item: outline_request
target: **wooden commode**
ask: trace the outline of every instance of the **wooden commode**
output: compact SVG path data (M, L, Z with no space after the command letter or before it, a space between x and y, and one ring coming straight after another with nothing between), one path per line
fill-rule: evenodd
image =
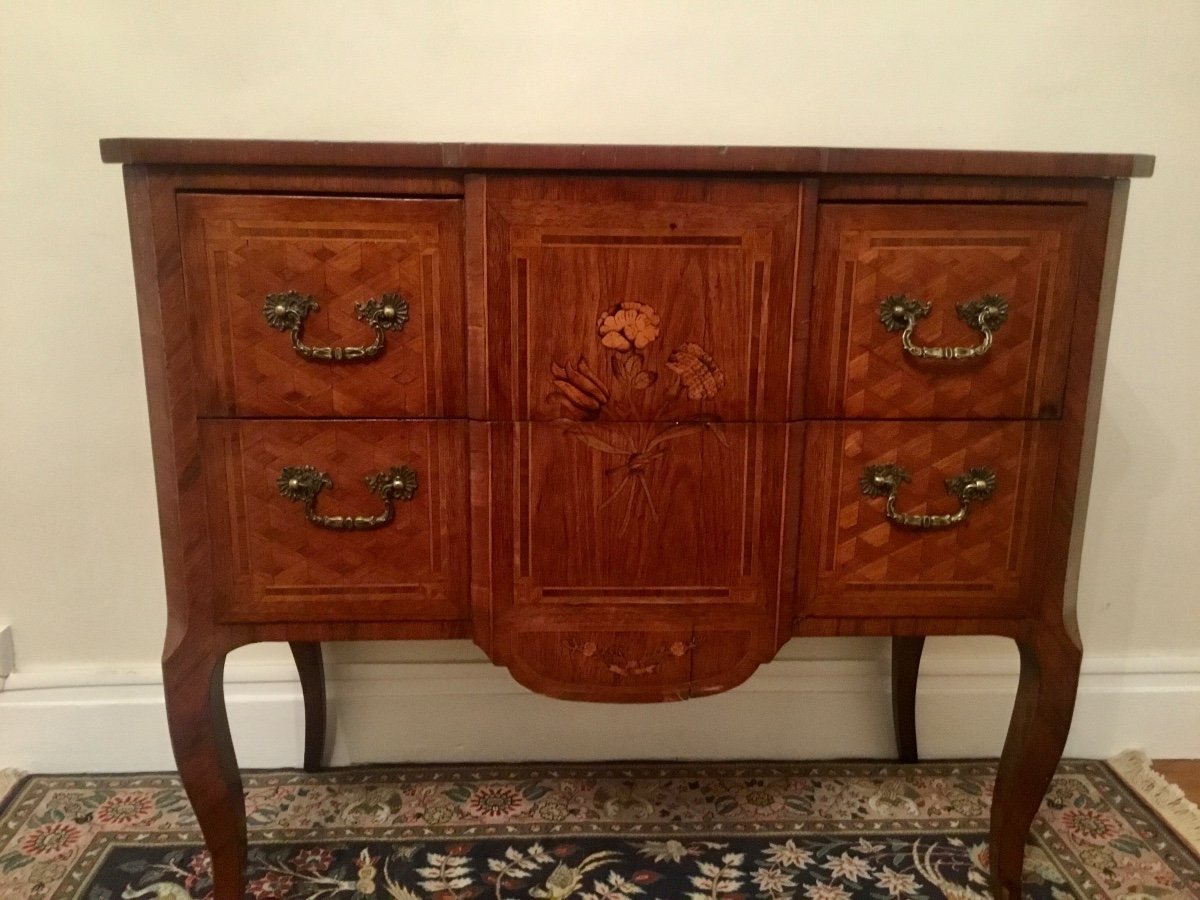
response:
M1024 839L1066 742L1081 661L1074 593L1128 178L1151 174L1150 156L785 148L313 143L116 139L101 141L103 159L124 164L150 408L169 606L164 672L171 736L181 775L213 858L216 900L242 897L246 814L222 699L222 665L229 650L254 641L290 641L307 706L306 768L320 767L326 738L321 641L470 638L531 691L574 700L645 702L694 698L738 686L794 635L890 635L898 755L915 761L914 690L925 635L1003 635L1018 642L1022 663L1017 701L995 788L990 851L996 897L1019 898Z

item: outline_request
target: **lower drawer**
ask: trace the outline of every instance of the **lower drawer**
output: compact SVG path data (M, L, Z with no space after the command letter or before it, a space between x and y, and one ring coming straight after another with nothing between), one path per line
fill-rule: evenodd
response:
M1026 614L1036 590L1038 552L1049 513L1061 426L1052 422L874 422L812 422L807 432L803 493L801 588L798 601L800 615L884 617L901 616L1014 616Z
M211 533L217 571L218 613L224 621L330 621L459 620L468 618L467 479L466 424L436 421L208 420L201 425Z

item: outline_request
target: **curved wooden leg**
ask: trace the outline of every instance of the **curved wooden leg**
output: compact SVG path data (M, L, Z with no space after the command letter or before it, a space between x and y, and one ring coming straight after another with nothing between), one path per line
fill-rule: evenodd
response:
M326 692L321 644L317 642L290 642L290 647L298 670L304 700L305 718L304 769L309 772L319 772L325 765L327 711Z
M1042 625L1033 633L1018 642L1021 660L1021 674L1014 710L999 766L994 792L991 817L990 854L993 893L997 900L1018 900L1022 895L1022 868L1025 845L1034 819L1062 755L1073 714L1082 653L1078 640L1060 626Z
M915 716L916 690L921 657L925 640L925 636L894 636L892 640L891 668L893 720L898 759L906 764L918 762L918 751Z
M223 693L223 668L226 654L190 648L185 640L163 662L165 700L172 747L183 785L190 800L212 859L214 882L213 900L242 900L247 843L246 819L243 790L228 726Z

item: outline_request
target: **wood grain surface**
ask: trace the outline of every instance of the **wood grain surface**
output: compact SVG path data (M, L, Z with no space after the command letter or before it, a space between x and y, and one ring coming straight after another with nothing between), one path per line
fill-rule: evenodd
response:
M1176 759L1172 760L1155 760L1152 767L1181 789L1186 797L1193 803L1200 804L1200 759Z

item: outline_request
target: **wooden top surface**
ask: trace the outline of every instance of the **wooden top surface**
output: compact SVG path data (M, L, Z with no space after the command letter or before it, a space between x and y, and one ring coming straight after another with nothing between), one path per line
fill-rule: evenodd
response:
M1139 154L1121 154L784 147L433 143L392 143L197 139L111 138L100 140L101 158L110 163L165 165L253 165L495 170L579 170L886 175L943 175L1016 177L1088 177L1111 178L1144 177L1153 174L1154 156Z

